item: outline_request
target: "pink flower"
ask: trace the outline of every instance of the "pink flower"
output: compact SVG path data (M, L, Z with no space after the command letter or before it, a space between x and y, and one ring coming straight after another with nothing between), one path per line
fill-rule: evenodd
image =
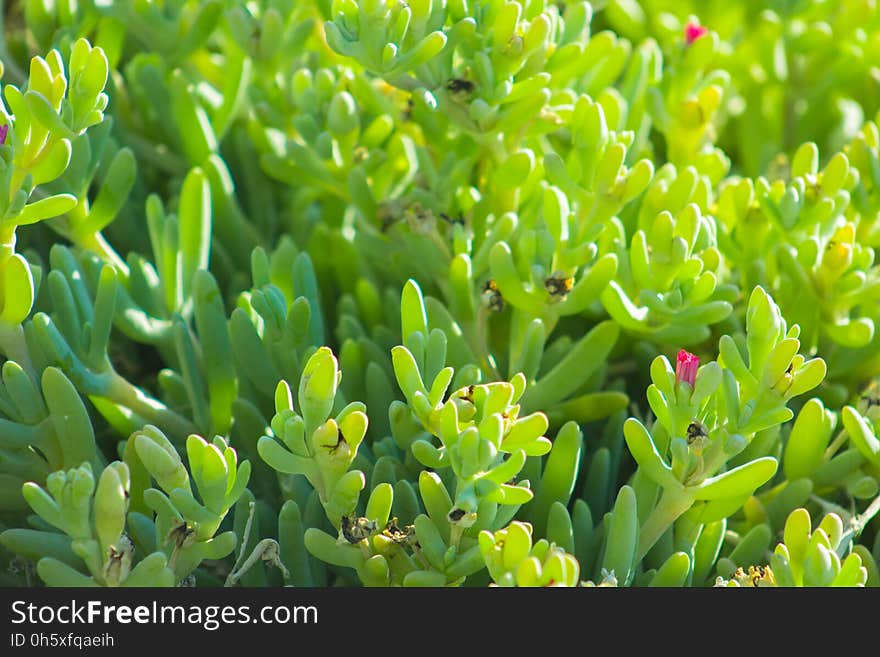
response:
M697 371L699 365L699 357L683 349L678 352L676 368L676 382L686 382L693 388Z
M695 41L708 33L708 28L705 27L693 22L689 22L685 27L684 33L687 45L691 45Z
M9 128L9 124L0 127L0 145L5 144Z

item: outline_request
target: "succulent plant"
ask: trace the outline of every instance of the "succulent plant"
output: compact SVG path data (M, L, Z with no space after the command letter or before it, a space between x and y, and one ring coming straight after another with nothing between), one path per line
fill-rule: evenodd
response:
M487 0L180 0L173 2L29 2L4 13L0 59L0 584L16 586L554 586L584 587L877 586L880 554L880 333L880 129L880 12L872 1L727 2Z

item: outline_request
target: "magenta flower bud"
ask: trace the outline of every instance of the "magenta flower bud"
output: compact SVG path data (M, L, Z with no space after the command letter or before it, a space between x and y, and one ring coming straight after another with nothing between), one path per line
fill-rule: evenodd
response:
M0 146L5 144L9 128L9 124L0 126Z
M694 386L697 370L699 366L699 357L683 349L678 352L676 368L676 382L686 382L692 387Z
M685 27L685 38L687 45L691 45L695 41L708 33L708 28L705 27L693 22L689 22Z

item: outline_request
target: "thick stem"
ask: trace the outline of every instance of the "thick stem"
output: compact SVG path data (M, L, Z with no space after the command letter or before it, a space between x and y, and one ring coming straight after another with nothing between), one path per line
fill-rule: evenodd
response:
M89 235L81 236L74 236L74 239L78 245L97 254L105 261L115 267L120 274L127 278L129 274L129 269L127 265L106 240L100 232L96 232Z
M713 438L712 442L702 455L703 460L701 472L696 480L687 482L693 485L715 475L732 456L724 451L724 445L727 441L729 434L725 427L722 427L717 436Z
M157 400L147 396L140 390L119 375L114 375L105 394L101 395L124 406L142 418L154 424L179 440L198 432L197 428L191 421L172 410Z
M824 453L824 459L829 460L832 458L848 439L848 435L845 430L838 431L838 433L826 449Z
M452 524L450 531L450 545L458 549L459 544L463 533L463 528L456 524Z
M659 501L640 530L639 543L636 561L641 561L654 545L678 517L687 511L693 505L693 496L682 490L664 489Z

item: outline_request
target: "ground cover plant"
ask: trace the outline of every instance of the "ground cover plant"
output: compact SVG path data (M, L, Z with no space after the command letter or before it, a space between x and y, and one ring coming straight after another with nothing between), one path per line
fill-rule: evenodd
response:
M2 3L0 169L0 582L4 586L878 586L880 551L880 264L880 13L874 0L679 1L575 0L25 0Z

